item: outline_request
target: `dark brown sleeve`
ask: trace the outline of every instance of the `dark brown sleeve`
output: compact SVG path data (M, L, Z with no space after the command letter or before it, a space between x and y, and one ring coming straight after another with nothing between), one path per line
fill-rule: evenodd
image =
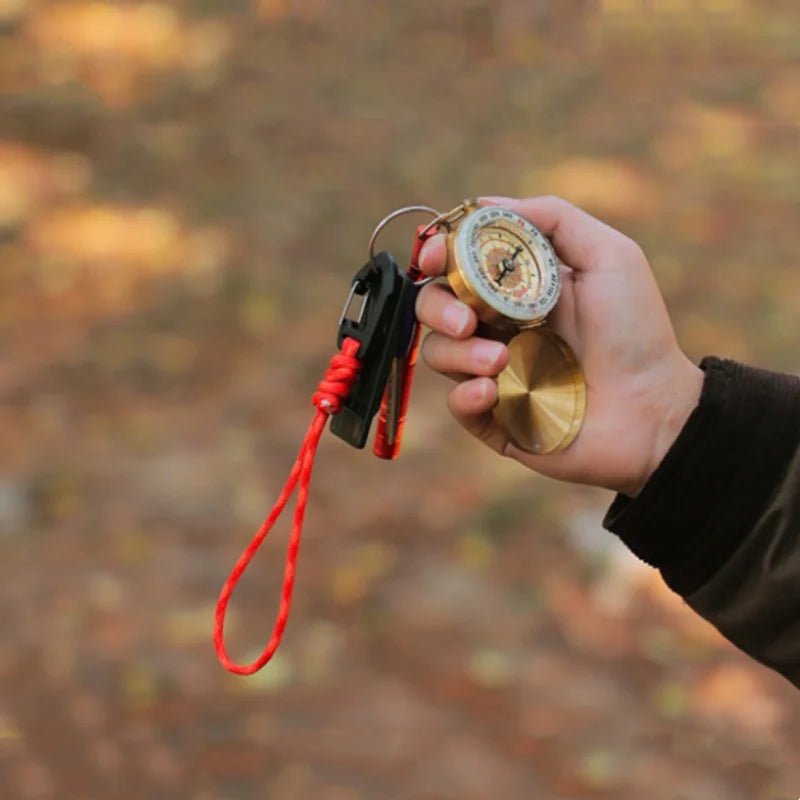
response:
M706 358L700 365L706 374L701 399L674 444L639 495L634 500L618 494L605 517L604 526L618 535L636 555L659 569L668 585L742 650L775 669L800 687L800 379L714 358Z

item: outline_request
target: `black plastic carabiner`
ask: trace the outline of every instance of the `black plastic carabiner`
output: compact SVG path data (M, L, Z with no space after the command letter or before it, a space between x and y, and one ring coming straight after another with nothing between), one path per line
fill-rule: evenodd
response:
M360 345L356 356L362 363L362 369L349 396L338 413L331 420L330 431L356 448L365 446L372 420L377 412L387 382L392 359L397 353L404 326L408 304L413 300L413 283L399 271L393 258L388 252L381 251L356 274L339 323L337 343L340 348L345 338L356 339Z

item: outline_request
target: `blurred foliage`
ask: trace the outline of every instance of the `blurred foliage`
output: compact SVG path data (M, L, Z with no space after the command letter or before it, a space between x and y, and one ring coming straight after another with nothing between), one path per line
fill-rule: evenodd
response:
M311 414L308 399L332 351L340 304L376 221L395 206L421 202L443 208L476 194L560 193L640 240L650 257L685 349L694 359L710 353L797 372L800 16L795 0L482 0L381 3L360 0L177 0L173 3L94 0L0 0L0 613L6 622L0 646L0 796L12 798L150 798L316 800L573 797L796 799L799 784L797 695L784 682L736 652L599 528L607 494L548 482L483 452L447 419L442 379L419 372L402 458L389 466L327 438L319 453L292 621L279 656L256 679L232 679L218 668L210 645L212 606L227 570L274 499ZM277 598L286 532L277 530L235 597L228 631L232 651L244 657L268 635ZM402 258L412 228L397 223L385 243Z

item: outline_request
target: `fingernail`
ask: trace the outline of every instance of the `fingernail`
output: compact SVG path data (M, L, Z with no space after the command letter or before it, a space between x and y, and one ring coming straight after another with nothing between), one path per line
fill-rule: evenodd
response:
M501 343L489 341L479 341L474 344L472 350L472 357L477 366L484 368L490 368L497 362L502 352L504 345Z
M488 393L487 381L483 380L471 382L468 392L471 399L477 402L484 402Z
M422 271L425 272L430 258L429 251L426 247L427 243L422 246L419 255L419 266Z
M459 301L454 301L445 308L443 314L443 321L448 332L454 335L460 335L466 328L469 322L470 316L468 307Z

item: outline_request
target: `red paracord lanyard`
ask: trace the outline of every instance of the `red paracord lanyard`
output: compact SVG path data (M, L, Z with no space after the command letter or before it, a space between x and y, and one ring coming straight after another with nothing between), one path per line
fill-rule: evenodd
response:
M216 607L213 634L217 656L224 667L235 674L250 675L261 669L270 659L278 648L289 617L299 548L316 450L329 417L340 412L344 403L362 399L357 388L353 398L348 400L360 373L364 382L372 369L374 375L376 354L367 347L360 353L362 343L348 335L343 340L340 320L341 352L333 356L330 366L313 397L313 402L317 409L283 489L271 512L238 560L222 588ZM229 657L224 642L224 621L231 595L262 543L285 508L296 487L298 493L289 541L279 608L270 640L258 658L248 665L237 664ZM395 331L396 339L389 335L379 349L382 363L387 364L386 358L390 355L398 359L400 388L392 399L384 392L380 410L374 453L384 459L394 459L399 451L419 344L419 327L413 316L415 292L421 284L416 283L422 274L418 265L419 253L424 242L432 233L429 225L417 229L408 272L404 279L408 293L397 295L395 307L388 301L384 307L390 311L397 307L400 313L379 318L412 325L404 330L407 339ZM377 259L390 276L383 285L395 286L397 282L394 261L380 253ZM376 258L371 251L369 264L364 269L371 274L376 268ZM393 428L388 423L390 401L398 405L392 409ZM398 297L406 297L407 307L401 304ZM402 352L401 342L407 342L406 352ZM376 296L383 296L376 284ZM363 440L356 441L356 446L363 446ZM389 330L380 328L383 335Z
M399 404L397 428L394 441L389 441L387 434L387 398L384 397L379 413L373 452L378 457L389 460L393 460L398 456L403 434L413 379L420 343L421 327L417 324L412 332L412 337L403 367L403 389ZM432 235L434 231L426 231L426 226L419 226L413 244L407 276L415 283L423 276L419 266L419 257L422 247L427 239Z
M261 669L270 659L278 647L289 617L299 549L315 454L323 431L330 415L336 414L347 397L361 369L361 362L355 357L359 349L359 341L349 338L344 340L340 352L333 356L330 366L313 397L317 412L312 421L284 487L271 512L238 560L222 589L216 607L213 636L218 658L226 669L240 675L250 675ZM259 657L248 665L238 664L230 659L224 644L224 621L229 600L239 580L249 565L263 541L284 509L292 493L299 483L295 511L289 542L279 609L271 638Z

